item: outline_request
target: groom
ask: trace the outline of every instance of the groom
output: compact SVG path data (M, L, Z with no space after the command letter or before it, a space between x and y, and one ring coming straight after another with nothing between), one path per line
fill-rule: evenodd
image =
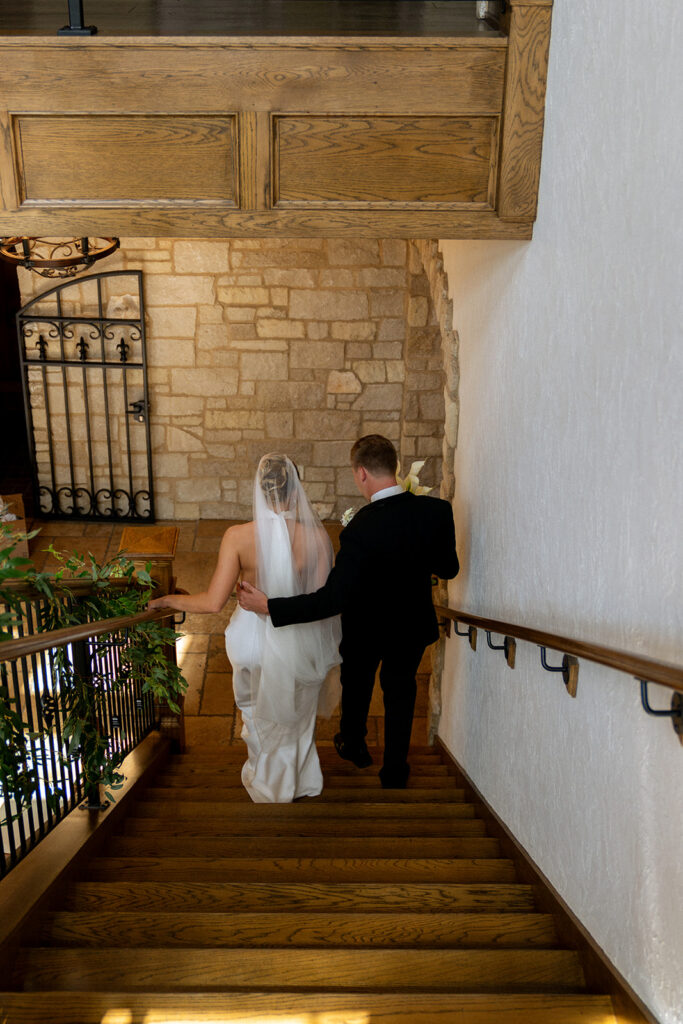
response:
M361 508L340 535L340 549L324 587L311 594L270 599L247 583L238 590L239 604L247 610L270 615L275 627L322 619L342 613L341 671L342 693L340 731L334 739L339 755L363 769L373 763L366 744L367 719L377 667L381 662L380 677L385 709L385 747L380 779L384 788L405 788L410 770L407 760L416 694L416 673L426 646L438 638L437 621L432 601L431 575L452 579L459 570L451 505L442 499L408 493L396 482L397 456L391 441L380 435L366 435L355 442L351 450L351 466L357 489L370 503Z

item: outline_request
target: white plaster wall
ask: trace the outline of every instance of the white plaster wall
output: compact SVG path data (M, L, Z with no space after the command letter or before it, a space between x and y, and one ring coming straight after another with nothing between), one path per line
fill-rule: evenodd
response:
M460 431L455 461L456 519L463 570L451 586L450 605L683 663L681 523L683 519L683 394L680 165L683 157L680 46L683 24L680 0L557 1L554 10L539 215L532 243L441 242L461 342ZM483 639L475 655L463 639L448 642L440 736L628 981L662 1022L683 1023L683 749L668 722L649 718L639 709L639 686L628 676L582 661L577 700L570 700L558 678L542 671L537 648L520 643L517 668L512 672ZM651 701L668 707L670 691L652 686Z

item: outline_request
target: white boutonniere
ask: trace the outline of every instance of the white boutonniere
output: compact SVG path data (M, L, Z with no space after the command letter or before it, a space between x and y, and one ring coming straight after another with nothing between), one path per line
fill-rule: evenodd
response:
M402 479L398 474L400 467L400 462L397 467L397 483L406 491L419 495L426 494L430 492L434 488L424 486L419 484L419 474L425 464L426 460L416 460L411 465L408 474Z
M356 510L352 507L348 507L343 513L340 518L340 520L342 527L346 527L354 516Z

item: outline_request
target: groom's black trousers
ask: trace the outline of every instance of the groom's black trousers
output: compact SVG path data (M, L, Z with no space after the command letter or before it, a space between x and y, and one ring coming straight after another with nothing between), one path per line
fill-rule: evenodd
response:
M380 678L384 701L384 774L391 779L401 779L407 775L407 758L410 741L416 696L416 673L425 648L423 644L406 645L403 637L395 635L389 640L366 634L356 638L353 630L343 634L340 650L342 657L341 673L342 693L340 730L344 742L354 746L362 744L367 733L367 720L377 668L381 661Z

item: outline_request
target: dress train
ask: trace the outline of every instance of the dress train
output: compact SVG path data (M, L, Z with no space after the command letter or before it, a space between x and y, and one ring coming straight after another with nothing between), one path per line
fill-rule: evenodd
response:
M272 721L259 716L258 693L267 625L261 617L237 608L225 632L227 654L233 668L233 684L236 703L241 713L243 725L241 735L247 746L247 759L242 769L242 783L254 802L290 802L301 797L319 795L323 786L323 778L315 742L316 718L319 704L328 706L324 710L329 714L336 695L338 669L331 672L329 678L317 684L296 684L294 695L294 721L287 723Z

